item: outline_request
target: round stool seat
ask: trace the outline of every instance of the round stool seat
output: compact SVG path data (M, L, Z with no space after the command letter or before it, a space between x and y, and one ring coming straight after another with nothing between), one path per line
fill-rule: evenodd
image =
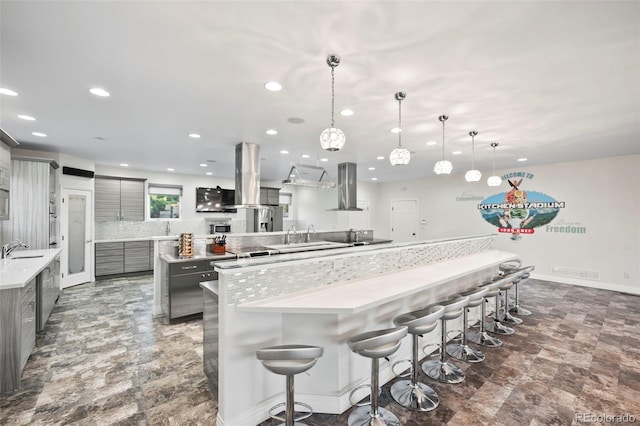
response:
M372 331L359 334L353 337L347 341L349 348L354 352L365 357L372 358L380 358L388 356L396 352L400 345L400 340L408 334L408 327L404 326L400 326L392 328Z
M490 289L489 287L485 286L484 287L480 287L469 289L459 294L462 296L468 296L469 300L466 307L476 307L480 305L483 301L485 296L486 296Z
M513 281L508 281L503 283L502 283L499 288L499 290L506 290L511 288L512 286L513 288Z
M321 347L302 345L281 345L261 349L255 352L257 357L268 370L276 374L287 375L293 375L298 374L307 370L314 366L318 359L323 353L323 348Z
M469 301L469 296L464 296L459 295L447 301L442 303L445 309L442 316L442 320L449 320L454 319L460 316L467 305Z
M417 334L419 335L428 333L435 329L438 323L438 321L444 313L446 307L439 305L432 305L418 310L402 314L394 318L393 321L396 326L407 326L409 334Z
M519 269L521 266L521 260L519 259L514 259L500 264L499 267L500 272L506 273L510 273L515 271Z

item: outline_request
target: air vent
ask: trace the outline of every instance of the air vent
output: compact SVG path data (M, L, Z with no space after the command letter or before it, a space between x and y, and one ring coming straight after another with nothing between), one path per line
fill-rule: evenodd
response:
M566 267L560 266L553 266L551 270L552 275L561 276L586 280L596 281L600 281L600 275L599 271L594 271L575 268Z

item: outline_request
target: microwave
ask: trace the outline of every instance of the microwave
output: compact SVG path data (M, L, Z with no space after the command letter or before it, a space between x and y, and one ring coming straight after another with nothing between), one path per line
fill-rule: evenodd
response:
M231 231L231 225L229 224L211 224L210 227L210 232L211 234L222 233L230 233Z
M9 208L10 206L9 201L10 195L9 191L2 189L0 189L0 220L9 220Z

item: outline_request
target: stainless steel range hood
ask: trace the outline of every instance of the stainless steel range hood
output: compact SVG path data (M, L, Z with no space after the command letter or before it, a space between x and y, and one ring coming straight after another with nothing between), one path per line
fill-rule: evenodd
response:
M243 142L236 145L235 158L235 203L234 208L250 208L263 207L260 203L260 145Z
M293 164L286 179L281 182L286 185L302 186L323 189L333 188L336 186L329 176L326 170L322 167L303 164Z
M357 207L357 165L354 163L347 162L338 164L338 209L330 209L333 211L361 211L363 210Z

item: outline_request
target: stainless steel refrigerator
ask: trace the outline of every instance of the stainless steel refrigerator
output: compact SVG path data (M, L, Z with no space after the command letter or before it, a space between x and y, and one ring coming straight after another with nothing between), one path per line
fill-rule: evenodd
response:
M250 208L246 209L246 232L264 232L283 231L283 208L278 206L268 207Z

